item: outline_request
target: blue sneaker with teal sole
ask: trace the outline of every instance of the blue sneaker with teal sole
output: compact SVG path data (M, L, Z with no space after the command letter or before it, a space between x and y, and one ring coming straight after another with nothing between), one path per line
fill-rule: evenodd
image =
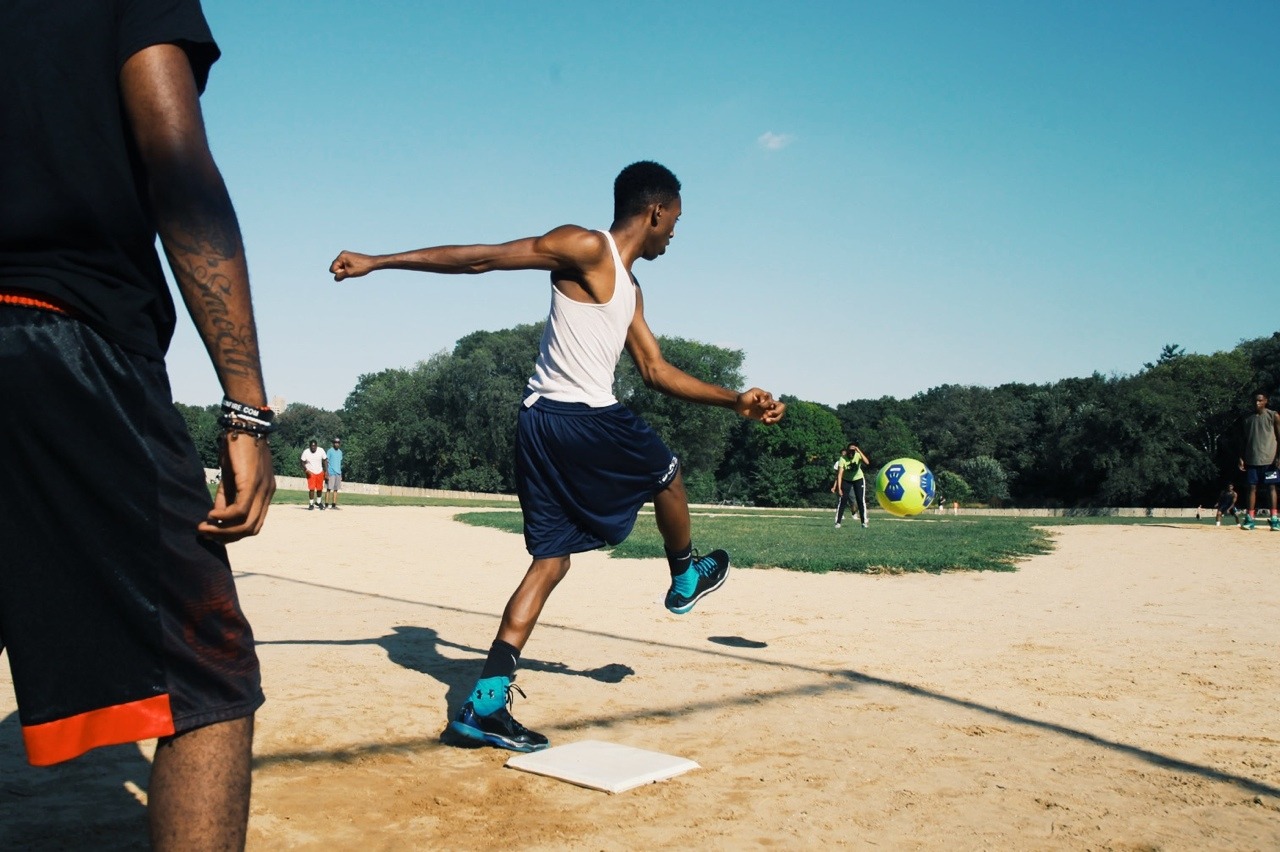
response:
M504 676L481 680L473 694L473 699L466 702L455 719L449 723L448 731L468 741L525 753L546 749L549 744L547 737L526 728L513 718L508 709L512 702L512 689L525 697L521 689ZM477 705L482 709L493 708L482 715L477 709ZM502 695L495 708L493 704L497 695Z
M703 557L699 557L695 552L689 568L680 577L673 577L671 586L666 595L665 604L669 611L676 614L685 614L691 610L699 600L722 586L727 578L730 562L729 554L723 550L716 550Z

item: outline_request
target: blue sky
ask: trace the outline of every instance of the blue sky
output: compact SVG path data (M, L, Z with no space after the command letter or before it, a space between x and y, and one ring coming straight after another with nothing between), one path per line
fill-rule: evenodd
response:
M223 52L203 100L210 140L239 212L249 257L269 395L336 410L362 374L415 364L475 331L544 320L550 288L541 272L458 277L386 272L338 285L326 271L339 249L381 253L446 243L497 242L544 232L561 223L608 227L615 172L638 158L668 165L683 181L684 214L668 254L635 270L645 289L647 318L654 332L743 349L747 383L831 405L858 398L905 397L942 384L994 385L1138 371L1169 342L1206 354L1276 331L1280 266L1280 2L1052 2L493 2L208 0L205 11ZM197 405L217 401L220 390L189 322L182 322L169 359L176 400Z

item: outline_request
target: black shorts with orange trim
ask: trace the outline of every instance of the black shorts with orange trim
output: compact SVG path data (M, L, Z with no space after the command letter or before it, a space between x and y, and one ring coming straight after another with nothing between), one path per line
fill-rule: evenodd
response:
M8 452L0 470L0 492L7 496L0 517L0 643L9 659L29 761L42 766L68 760L96 747L164 736L251 715L263 701L252 632L240 608L224 546L199 538L195 529L211 506L201 464L172 399L163 363L127 353L74 318L48 310L0 303L0 433L7 437Z

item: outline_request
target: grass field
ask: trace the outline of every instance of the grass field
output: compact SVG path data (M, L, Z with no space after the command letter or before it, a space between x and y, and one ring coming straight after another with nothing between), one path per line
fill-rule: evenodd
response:
M1080 519L931 516L904 519L873 513L869 528L863 530L854 519L835 530L830 511L763 512L732 510L724 513L693 514L694 543L703 549L722 548L730 551L735 565L743 567L776 567L809 572L843 571L864 573L937 572L956 570L1015 570L1017 561L1052 549L1052 526L1088 523L1151 523L1145 519L1093 518ZM611 551L622 558L659 558L664 552L650 512L644 512L630 537ZM463 513L457 519L466 523L520 533L523 529L518 509L507 512Z
M1060 518L1016 518L925 514L912 519L899 519L873 509L870 528L863 530L853 518L840 529L834 529L830 510L724 508L712 511L693 509L695 544L704 550L723 548L732 553L734 564L741 567L774 567L818 573L837 571L864 573L935 572L962 570L1014 571L1018 561L1052 549L1052 527L1063 525L1177 523L1167 519L1100 517ZM458 515L458 521L520 534L523 523L516 503L498 500L385 496L342 493L341 506L449 506L508 510L495 512L469 512ZM623 558L661 558L664 552L649 510L645 510L628 540L609 551ZM306 491L276 491L272 503L301 506L307 502Z

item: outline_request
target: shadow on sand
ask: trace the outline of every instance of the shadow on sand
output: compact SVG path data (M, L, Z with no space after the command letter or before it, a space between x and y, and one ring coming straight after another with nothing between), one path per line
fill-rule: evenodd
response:
M260 641L258 645L319 645L342 646L374 645L383 648L391 662L410 670L429 676L446 687L446 705L442 723L453 717L461 707L478 676L488 650L460 644L441 638L435 629L421 626L395 626L390 634L374 638L343 640L292 640ZM520 670L552 673L587 678L604 683L618 683L636 672L628 665L612 663L589 669L575 669L562 662L521 658ZM441 654L442 647L474 655L472 659L457 659ZM451 745L470 747L471 743L446 737L441 740Z
M0 722L0 850L132 850L147 848L147 811L139 796L145 794L151 766L134 743L97 749L72 761L52 767L31 767L27 762L16 712Z

